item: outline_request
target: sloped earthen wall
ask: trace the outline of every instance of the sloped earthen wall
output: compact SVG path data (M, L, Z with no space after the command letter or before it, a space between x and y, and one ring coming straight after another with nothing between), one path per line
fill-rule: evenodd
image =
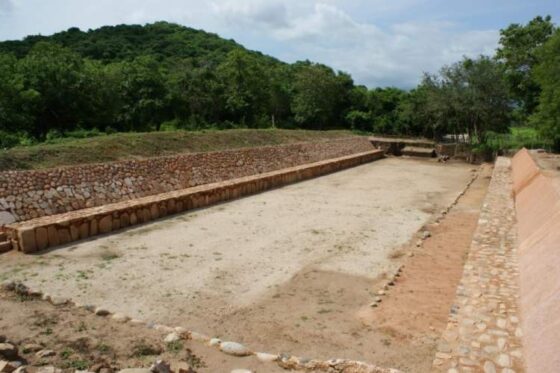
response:
M524 349L528 372L556 372L560 370L560 191L551 178L542 174L533 158L527 150L524 149L515 155L512 161L512 167L519 236L519 260L522 319L524 334Z

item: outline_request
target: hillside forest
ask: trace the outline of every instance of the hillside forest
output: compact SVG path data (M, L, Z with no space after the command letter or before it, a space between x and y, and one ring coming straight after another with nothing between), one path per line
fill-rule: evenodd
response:
M355 84L350 75L319 63L304 61L288 64L209 33L165 22L143 25L119 25L84 31L74 28L49 36L28 36L22 40L0 42L0 148L37 143L63 137L88 137L103 133L242 128L346 129L390 135L418 136L439 139L446 135L467 134L471 142L483 147L494 134L509 132L511 127L531 127L560 151L560 31L549 17L538 16L526 24L512 24L502 30L499 46L494 55L465 58L441 69L438 74L425 74L416 88L407 90L390 87L369 88Z

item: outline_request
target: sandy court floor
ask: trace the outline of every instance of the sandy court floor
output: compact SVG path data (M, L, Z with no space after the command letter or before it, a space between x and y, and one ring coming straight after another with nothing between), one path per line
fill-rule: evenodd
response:
M297 350L301 338L320 338L327 345L342 330L351 337L354 329L359 340L361 325L353 315L373 296L373 283L398 264L389 258L391 251L412 239L417 231L444 207L449 205L470 179L472 166L462 164L439 164L434 162L391 158L209 208L190 212L118 233L32 256L11 253L1 256L0 280L22 280L51 294L71 298L87 304L103 305L111 310L146 320L185 326L202 332L248 343L273 352L281 339L284 343L281 348ZM363 352L340 351L333 342L333 353L340 352L350 358L363 358Z

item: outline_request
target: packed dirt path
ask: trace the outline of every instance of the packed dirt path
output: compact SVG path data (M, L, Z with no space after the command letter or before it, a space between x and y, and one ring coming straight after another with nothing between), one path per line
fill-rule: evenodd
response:
M288 353L322 359L337 357L367 361L379 365L417 372L417 364L424 363L428 352L432 352L437 335L433 330L421 337L404 335L392 328L400 320L378 322L378 317L370 315L368 306L388 274L394 272L405 258L394 253L417 239L417 234L455 200L471 178L472 166L461 164L440 164L430 161L407 159L388 159L213 207L184 214L123 232L32 256L25 256L15 253L1 256L0 280L21 280L53 295L68 297L83 303L100 305L133 317L191 329L244 343L256 350ZM433 257L461 250L462 245L454 243L453 247L439 246ZM448 265L462 267L462 255L453 254ZM448 229L470 225L460 219ZM474 201L469 219L476 219L476 201ZM463 232L460 239L470 243L469 232ZM425 280L415 277L416 287L420 288ZM435 294L425 293L426 302ZM443 300L438 307L448 307Z
M493 168L489 165L482 165L477 178L442 220L426 226L432 235L423 242L421 248L416 248L416 241L394 252L405 256L401 260L404 269L396 280L395 285L390 287L379 306L373 309L367 308L359 313L365 323L375 328L377 332L392 336L399 348L383 351L382 363L409 372L430 372L437 345L437 339L442 333L447 325L450 307L452 306L474 232L477 226L481 205L486 194Z

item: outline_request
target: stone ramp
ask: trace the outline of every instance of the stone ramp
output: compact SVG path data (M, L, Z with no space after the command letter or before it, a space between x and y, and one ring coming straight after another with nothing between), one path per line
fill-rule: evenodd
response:
M492 180L482 208L477 229L475 233L454 304L451 309L448 325L442 336L433 364L433 371L453 373L464 372L494 372L511 373L525 371L522 348L519 305L519 277L515 210L511 196L512 180L510 167L511 159L500 157L496 162Z
M145 223L165 216L222 202L334 172L383 158L383 151L374 150L351 155L255 175L144 197L96 207L73 211L67 213L43 217L8 225L4 227L13 247L26 253L30 253L107 233L138 224Z

